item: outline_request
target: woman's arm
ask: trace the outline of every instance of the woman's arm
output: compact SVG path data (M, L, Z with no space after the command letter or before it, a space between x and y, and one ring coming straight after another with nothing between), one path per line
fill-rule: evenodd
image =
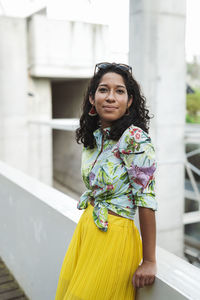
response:
M145 286L146 285L150 285L154 282L156 273L156 257L155 253L156 241L156 231L155 212L151 209L143 207L139 207L139 212L140 226L142 238L143 252L143 261L141 265L139 266L134 274L133 279L133 284L135 288L140 288Z

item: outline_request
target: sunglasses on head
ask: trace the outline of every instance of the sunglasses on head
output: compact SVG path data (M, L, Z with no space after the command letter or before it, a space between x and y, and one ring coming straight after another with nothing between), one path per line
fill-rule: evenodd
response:
M119 63L114 63L102 62L104 63L100 63L96 64L94 72L94 74L97 74L99 70L104 69L106 69L111 66L115 66L117 68L121 69L121 70L130 72L132 75L132 67L128 65Z

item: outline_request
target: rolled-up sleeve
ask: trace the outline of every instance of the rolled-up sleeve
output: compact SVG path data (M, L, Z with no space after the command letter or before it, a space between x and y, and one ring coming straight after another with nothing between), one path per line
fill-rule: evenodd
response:
M155 195L155 172L157 164L156 165L155 152L154 147L148 134L141 129L137 127L129 127L125 132L120 140L118 145L119 149L120 156L127 170L129 178L135 205L137 206L146 207L157 211L157 203Z

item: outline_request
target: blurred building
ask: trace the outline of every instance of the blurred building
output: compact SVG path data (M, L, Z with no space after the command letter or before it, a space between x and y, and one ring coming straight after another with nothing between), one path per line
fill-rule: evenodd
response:
M55 119L79 118L81 105L88 82L94 71L94 65L101 61L110 61L111 58L127 63L128 57L127 42L123 42L129 32L120 37L120 44L113 33L120 25L115 22L109 24L110 20L109 11L102 6L106 1L101 2L97 1L59 1L59 5L54 1L49 2L45 1L32 1L26 0L22 3L17 5L11 1L1 1L0 12L0 54L1 67L0 71L1 85L0 93L1 119L1 142L0 159L36 178L51 185L55 182L66 185L80 196L84 188L80 176L80 159L81 147L76 144L74 137L74 132L68 131L53 130L48 126L40 125ZM122 16L121 20L126 20L126 16Z
M19 17L13 13L9 16L6 6L0 6L0 44L0 160L31 176L28 181L25 175L6 177L9 172L4 165L0 167L6 169L1 175L0 185L7 188L1 190L2 202L1 218L5 231L2 235L7 243L1 250L6 262L18 276L28 293L38 299L42 297L40 292L43 288L43 283L37 275L40 267L40 277L46 279L50 260L52 271L48 275L50 289L44 291L47 300L55 289L55 269L58 274L58 261L54 254L55 250L60 261L66 248L64 235L68 244L78 217L78 212L74 210L74 202L69 198L48 187L44 187L41 183L57 187L78 198L84 189L80 174L81 146L76 144L74 130L77 126L83 96L89 80L93 73L95 63L103 61L115 61L125 63L129 62L133 67L135 77L140 83L146 97L150 112L154 114L150 133L156 148L158 164L157 179L157 197L159 205L157 216L158 245L183 257L184 241L184 224L188 225L200 221L199 206L199 195L191 174L192 166L186 162L184 144L191 143L199 137L197 127L195 133L185 129L185 62L184 58L185 30L185 1L158 1L137 0L130 1L130 14L129 53L125 42L128 31L120 32L121 22L127 18L119 9L115 12L106 6L106 0L99 1L75 0L70 9L68 1L61 0L58 7L42 5L34 8L33 13ZM14 222L16 222L17 238L21 237L21 232L25 232L25 242L18 243L18 238L14 242L6 236L12 235ZM184 190L184 169L185 165L196 194L190 190L192 185L188 183L188 191ZM196 254L190 248L186 253L192 262ZM29 257L25 254L28 248L32 254L34 264L29 262ZM187 238L191 246L195 244L188 237L192 229L186 227ZM110 13L117 15L114 23L109 23ZM100 18L94 11L94 7L98 4ZM191 214L191 200L197 212ZM29 284L37 278L37 288ZM185 193L189 200L184 204ZM167 277L171 277L172 272L168 270ZM13 221L7 222L7 214ZM33 178L39 179L39 183L34 182ZM15 218L16 208L19 219ZM87 15L84 11L83 7L87 7ZM162 262L166 254L160 256ZM23 273L19 267L21 260ZM37 248L37 256L33 253ZM194 151L187 156L193 156ZM12 247L16 244L20 247ZM25 267L23 261L27 261Z
M0 27L0 77L1 81L0 94L0 144L0 159L47 184L60 188L64 186L78 198L84 189L80 174L81 146L77 145L75 141L74 129L80 116L80 109L84 93L96 63L102 61L113 61L128 62L128 51L125 37L128 33L125 29L121 35L119 28L123 25L115 21L128 19L119 9L115 11L116 17L114 23L110 22L110 10L98 1L77 0L71 3L61 0L57 6L51 4L36 6L27 17L18 17L12 12L10 17L6 6L1 6ZM129 61L133 67L135 77L140 82L148 101L148 105L155 116L151 126L151 135L155 144L158 158L157 195L159 204L158 221L158 244L182 256L183 250L184 178L184 136L185 114L185 77L184 46L185 4L181 2L175 7L164 4L151 6L145 1L130 1L130 46ZM173 51L170 44L166 42L165 35L170 35ZM68 118L68 130L63 130L66 126ZM171 150L176 146L176 151Z
M78 118L80 114L80 109L85 89L92 74L95 63L108 57L107 43L108 39L108 25L50 19L43 13L33 15L26 19L9 17L0 17L0 32L1 46L0 52L1 68L0 72L1 82L1 98L0 102L1 108L1 144L0 159L16 167L46 183L52 184L53 170L55 178L62 183L67 182L72 188L80 193L80 176L79 171L81 147L76 146L74 139L74 133L54 130L52 136L50 128L30 123L31 120L40 121L45 121L57 118ZM73 183L78 181L76 188Z

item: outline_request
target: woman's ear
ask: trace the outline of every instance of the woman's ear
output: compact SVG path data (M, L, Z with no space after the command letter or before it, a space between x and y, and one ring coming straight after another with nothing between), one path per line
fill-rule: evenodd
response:
M128 106L128 109L131 105L133 101L133 96L131 96L128 100L127 108Z
M89 98L90 103L93 105L94 105L94 98L93 100L92 95L90 95Z

